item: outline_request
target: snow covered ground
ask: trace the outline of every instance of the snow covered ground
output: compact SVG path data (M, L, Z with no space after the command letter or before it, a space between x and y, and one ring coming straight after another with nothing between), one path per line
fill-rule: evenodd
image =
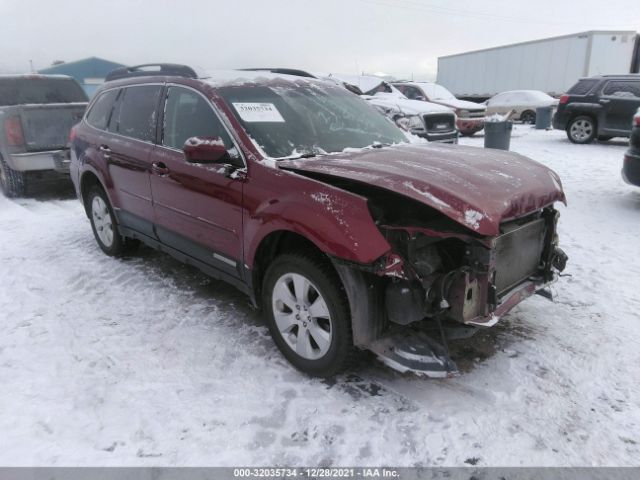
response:
M10 201L0 196L0 462L4 465L417 465L639 465L640 449L640 190L623 184L619 174L624 142L579 146L570 144L562 132L537 131L523 125L515 129L511 148L556 169L563 180L570 206L561 208L561 241L570 258L567 277L555 286L556 303L535 296L517 308L497 326L455 346L464 373L457 379L436 381L396 373L369 358L350 373L330 382L310 379L292 369L275 348L259 318L240 293L147 248L132 258L117 261L103 255L93 240L88 222L77 200L61 197ZM481 147L482 136L461 142Z

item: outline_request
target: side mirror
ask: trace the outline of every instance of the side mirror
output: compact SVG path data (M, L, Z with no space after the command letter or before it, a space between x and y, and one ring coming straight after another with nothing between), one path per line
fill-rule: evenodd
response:
M192 137L187 139L183 147L186 159L190 163L200 163L204 164L215 163L224 163L229 157L226 147L220 137Z

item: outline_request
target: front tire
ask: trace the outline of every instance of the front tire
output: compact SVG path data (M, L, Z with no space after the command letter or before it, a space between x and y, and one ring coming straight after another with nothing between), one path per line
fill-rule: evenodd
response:
M26 177L24 172L17 171L10 168L0 155L0 188L5 196L9 198L21 197L26 194Z
M577 144L586 144L590 143L595 139L597 132L597 126L595 120L589 116L577 116L571 120L567 126L566 131L568 137L571 142Z
M317 257L303 254L287 254L277 257L272 263L264 276L262 302L271 336L282 353L293 366L309 375L321 377L330 377L345 369L352 362L355 352L353 345L349 304L340 280L329 264Z
M107 255L116 257L124 255L137 245L137 241L124 238L120 233L114 213L106 194L102 188L94 186L90 191L87 197L87 208L94 236L101 250Z

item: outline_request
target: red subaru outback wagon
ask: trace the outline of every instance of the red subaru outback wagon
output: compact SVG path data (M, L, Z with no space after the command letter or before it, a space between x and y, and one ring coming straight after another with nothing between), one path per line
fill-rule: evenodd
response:
M239 288L263 309L272 337L284 355L296 368L313 375L328 376L346 368L358 350L368 349L393 368L442 378L457 372L446 344L452 333L494 325L500 317L525 298L544 289L565 266L566 256L558 247L554 202L566 200L557 174L542 165L515 153L456 146L412 144L404 133L362 99L343 88L317 80L259 72L237 71L200 78L188 67L161 64L154 73L138 66L114 71L92 101L82 121L72 131L71 176L89 219L98 245L108 255L122 255L142 241Z

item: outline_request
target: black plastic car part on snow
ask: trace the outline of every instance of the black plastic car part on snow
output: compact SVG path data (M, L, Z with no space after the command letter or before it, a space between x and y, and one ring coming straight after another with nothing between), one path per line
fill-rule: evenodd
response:
M622 172L623 179L628 183L636 186L640 186L640 108L634 118L634 125L630 139L630 144L629 148L625 154Z

